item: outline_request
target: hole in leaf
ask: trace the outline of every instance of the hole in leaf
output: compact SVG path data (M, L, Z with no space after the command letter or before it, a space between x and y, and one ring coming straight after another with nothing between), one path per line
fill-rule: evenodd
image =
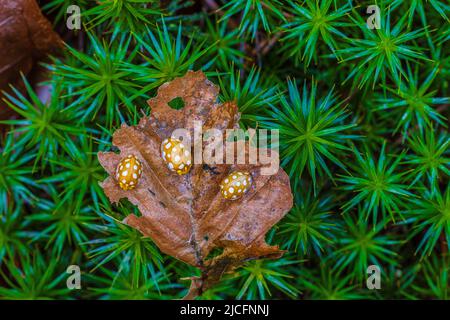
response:
M224 250L224 249L220 247L217 247L213 249L208 255L205 259L205 260L209 260L214 258L222 254Z
M167 104L173 109L179 110L183 108L184 108L185 105L183 99L181 97L177 97L173 99Z
M217 167L210 167L209 165L205 164L204 165L203 163L202 168L204 171L208 171L211 175L212 174L216 175L220 173L220 172L217 171Z

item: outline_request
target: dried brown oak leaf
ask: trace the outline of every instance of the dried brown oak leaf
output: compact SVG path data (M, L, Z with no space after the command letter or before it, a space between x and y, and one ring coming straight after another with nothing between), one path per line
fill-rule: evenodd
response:
M151 117L142 117L138 126L131 127L124 124L113 135L113 144L120 149L120 154L110 152L97 154L100 162L110 176L101 184L107 196L114 204L123 198L127 198L140 209L142 216L129 215L125 220L127 224L139 230L144 235L150 237L163 252L202 270L202 277L193 277L190 290L186 298L190 299L199 295L220 280L221 276L251 259L280 257L283 253L278 247L265 244L265 235L271 227L281 219L292 206L292 196L288 175L280 168L275 175L260 175L261 164L251 165L235 165L225 164L213 165L194 165L188 175L180 176L168 170L160 155L160 145L164 139L171 136L173 129L182 128L193 130L194 121L201 121L204 131L210 128L224 130L238 127L239 114L237 107L234 103L217 104L218 88L208 80L202 72L189 71L185 76L164 84L159 88L157 96L148 102L152 109ZM219 183L231 170L244 170L251 173L254 181L250 190L245 196L236 201L224 200L220 193ZM138 185L134 190L125 191L120 188L114 178L114 172L119 161L130 153L136 155L143 162L143 173ZM172 109L167 103L176 98L182 98L185 105L181 110ZM220 255L207 259L209 253L216 248L224 249ZM247 143L246 151L248 155L249 147Z
M24 74L28 74L36 63L36 61L45 57L50 53L57 53L62 47L63 43L58 34L53 31L51 24L42 14L38 4L35 0L0 0L0 118L6 117L6 115L11 109L1 104L2 90L9 90L9 83L21 89L20 71Z

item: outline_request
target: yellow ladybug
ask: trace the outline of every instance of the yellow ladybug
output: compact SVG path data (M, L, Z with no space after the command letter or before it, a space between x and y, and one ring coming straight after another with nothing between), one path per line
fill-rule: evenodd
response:
M162 142L161 147L161 155L170 170L175 172L179 175L187 174L192 166L191 152L180 140L173 138L167 138Z
M116 178L118 182L120 187L124 190L130 190L135 188L142 174L142 163L138 160L136 156L132 155L128 155L128 156L120 161L116 169Z
M249 172L235 171L224 178L220 184L221 193L224 198L228 200L235 200L241 198L250 188L252 184L252 177Z

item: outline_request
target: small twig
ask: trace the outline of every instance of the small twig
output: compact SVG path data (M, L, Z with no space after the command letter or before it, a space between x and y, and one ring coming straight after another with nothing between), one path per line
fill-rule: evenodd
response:
M219 5L213 0L204 0L205 6L212 11L217 14L221 16L225 15L223 14L225 13L221 10ZM226 20L229 27L233 28L237 28L239 27L239 23L232 18Z
M443 231L440 235L439 239L442 253L444 254L442 255L446 255L448 252L448 245L446 241L446 239Z
M285 18L292 18L294 15L290 13L283 11L281 11L281 12ZM267 9L271 9L266 3L262 2L261 5Z
M266 55L276 43L281 36L281 32L277 32L272 36L268 39L266 39L260 42L255 48L251 54L256 55L260 54L262 56Z

